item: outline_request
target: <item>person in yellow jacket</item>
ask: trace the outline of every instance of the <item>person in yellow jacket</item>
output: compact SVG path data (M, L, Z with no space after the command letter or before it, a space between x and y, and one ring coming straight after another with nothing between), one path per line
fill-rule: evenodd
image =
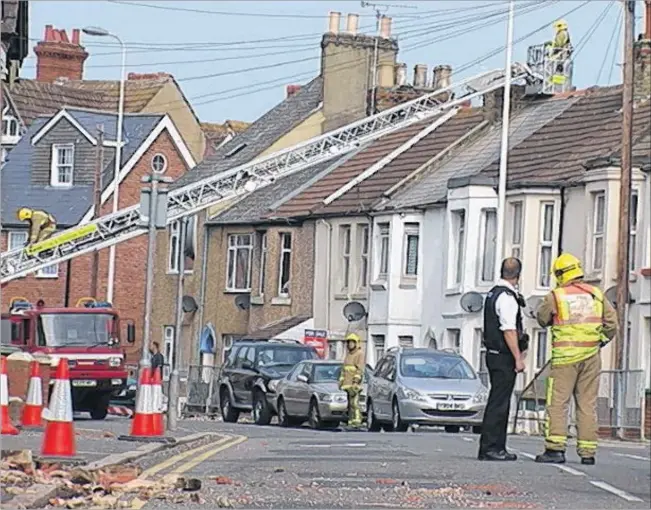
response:
M596 418L596 405L601 367L600 349L615 337L617 330L617 314L600 289L583 281L584 273L579 259L568 253L563 253L553 263L552 271L558 286L546 296L537 311L537 320L542 327L551 326L551 372L547 382L547 391L545 433L545 452L534 459L540 463L564 463L567 440L567 412L570 398L575 395L577 419L577 450L583 464L594 465L597 446L598 430Z
M25 221L29 223L29 231L27 245L38 243L50 237L56 231L56 219L50 214L44 211L23 207L18 210L17 216L20 221Z
M552 56L558 55L561 58L569 58L571 49L571 42L567 22L561 19L554 23L555 35L551 48Z
M362 423L362 418L359 403L359 398L362 388L362 383L365 364L364 355L361 346L361 339L356 333L351 333L346 336L347 348L347 352L344 361L339 379L339 388L347 393L348 407L348 426L352 428L360 427Z

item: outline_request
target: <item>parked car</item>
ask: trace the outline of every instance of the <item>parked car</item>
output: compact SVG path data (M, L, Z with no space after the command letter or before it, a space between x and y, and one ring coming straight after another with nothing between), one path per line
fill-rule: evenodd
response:
M272 381L282 378L299 362L319 358L315 348L296 342L265 340L243 340L234 342L220 373L219 382L220 408L224 422L236 422L242 412L252 412L253 418L256 424L264 425L269 424L275 413L275 402L277 398Z
M347 394L339 389L338 382L342 367L342 361L326 360L310 360L299 363L283 378L270 383L275 389L277 395L276 408L279 424L284 427L302 425L306 420L313 429L326 428L337 428L342 420L347 419ZM366 385L364 384L360 399L361 412L365 412L366 394ZM370 370L366 370L366 378Z
M453 352L414 348L392 348L387 351L377 364L374 374L369 378L367 401L367 423L370 431L378 431L382 428L397 431L406 431L410 424L433 425L444 426L447 432L458 432L461 427L472 427L474 433L481 433L481 425L488 395L488 389L484 386L475 372L463 357Z

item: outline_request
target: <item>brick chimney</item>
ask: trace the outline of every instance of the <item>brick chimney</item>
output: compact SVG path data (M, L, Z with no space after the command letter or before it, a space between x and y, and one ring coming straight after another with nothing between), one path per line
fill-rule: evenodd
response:
M648 97L651 93L651 0L645 0L645 31L639 35L638 39L634 44L634 96L635 100L640 100Z
M294 95L301 90L301 85L294 84L290 84L286 86L286 97L289 97Z
M46 25L44 39L35 46L34 51L37 57L37 70L36 77L37 81L53 83L60 78L72 80L83 80L84 62L89 56L80 42L80 29L72 29L72 41L64 29L56 29L51 25Z

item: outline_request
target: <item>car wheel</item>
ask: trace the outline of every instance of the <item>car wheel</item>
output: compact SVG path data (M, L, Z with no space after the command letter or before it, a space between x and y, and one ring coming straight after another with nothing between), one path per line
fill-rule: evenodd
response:
M308 420L309 426L313 429L318 429L322 428L323 424L320 415L317 402L314 398L310 401Z
M291 420L287 413L285 403L282 397L278 401L278 422L280 426L285 427L289 427L291 424Z
M449 433L458 433L460 430L460 426L456 425L446 425L445 427L445 431Z
M481 434L482 432L482 426L473 426L472 428L472 432L475 434Z
M373 432L379 432L381 429L381 424L377 420L375 415L372 401L369 401L367 405L367 425L368 431Z
M233 408L231 399L229 391L225 388L223 388L220 395L220 408L222 416L224 422L230 423L234 423L238 421L239 417L239 411Z
M392 423L393 431L398 432L406 432L410 426L408 424L403 422L400 416L398 401L394 398L392 406Z
M254 422L258 425L267 425L271 422L272 414L270 409L267 403L265 395L260 391L255 391L253 397L253 416Z

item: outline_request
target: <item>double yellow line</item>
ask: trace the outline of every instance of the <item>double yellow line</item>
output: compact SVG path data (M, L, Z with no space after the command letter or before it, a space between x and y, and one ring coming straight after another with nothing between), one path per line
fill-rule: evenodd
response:
M146 479L183 461L188 458L192 459L183 463L169 471L170 474L181 474L188 471L217 454L227 449L242 443L248 439L246 436L220 434L221 438L218 441L189 450L176 455L142 472L139 478Z

